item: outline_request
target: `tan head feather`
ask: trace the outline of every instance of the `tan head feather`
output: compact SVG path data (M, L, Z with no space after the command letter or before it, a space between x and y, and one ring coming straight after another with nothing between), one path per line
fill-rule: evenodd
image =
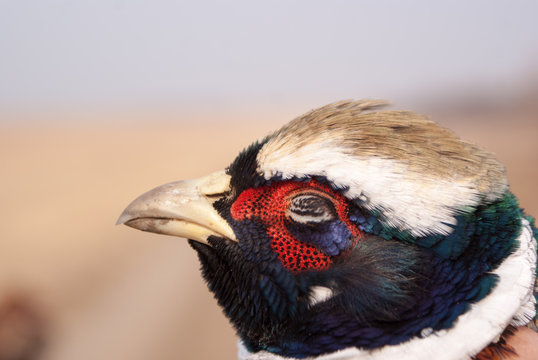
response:
M387 103L380 101L342 101L318 108L295 119L273 134L258 155L259 170L267 179L277 174L285 178L311 176L324 176L342 188L349 188L347 196L368 199L366 206L384 210L388 222L408 230L414 229L420 233L441 232L450 232L450 228L442 225L443 222L454 223L454 214L467 206L475 206L483 202L490 202L500 197L508 188L504 167L489 153L460 139L451 132L423 116L407 111L372 111ZM419 219L430 216L430 220Z

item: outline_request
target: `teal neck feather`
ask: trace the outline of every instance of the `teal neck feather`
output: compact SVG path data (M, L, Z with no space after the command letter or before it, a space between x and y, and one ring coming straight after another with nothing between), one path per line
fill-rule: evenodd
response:
M460 209L460 213L456 217L457 223L452 226L453 230L449 235L435 234L422 237L413 236L410 232L383 225L377 218L382 218L381 214L372 213L373 216L367 217L364 222L359 225L366 232L372 233L386 239L396 239L404 242L417 244L422 247L432 249L436 254L445 259L457 260L469 247L472 241L478 242L480 246L490 247L495 246L498 251L498 255L492 254L488 257L494 267L508 255L520 233L522 212L514 195L510 192L506 192L503 197L494 202L473 208Z

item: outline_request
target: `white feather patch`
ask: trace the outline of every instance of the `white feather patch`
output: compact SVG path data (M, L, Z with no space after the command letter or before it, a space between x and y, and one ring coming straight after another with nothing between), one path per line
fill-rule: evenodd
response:
M536 259L536 241L533 237L531 228L527 220L522 219L522 232L518 240L520 244L519 248L504 261L493 273L499 275L499 283L487 297L472 306L470 310L459 317L454 327L450 329L431 333L425 338L414 338L400 345L386 346L378 350L366 351L355 348L348 348L331 354L306 358L305 360L410 360L465 360L478 353L497 337L509 324L516 325L523 325L523 319L530 319L535 316L534 299L530 291L534 287ZM249 353L239 341L238 359L243 360L294 360L264 351L256 353Z
M322 286L313 286L311 289L311 294L309 299L310 301L310 306L324 302L333 297L333 291L329 288Z
M324 142L316 142L298 147L294 153L289 153L274 147L262 148L257 157L259 173L267 179L277 176L287 179L308 176L324 176L336 186L349 189L343 194L349 198L363 200L362 206L369 210L380 210L384 215L384 219L379 219L387 225L403 231L409 231L415 236L422 236L430 234L440 234L447 235L453 230L451 226L455 224L457 211L468 206L476 206L480 200L475 185L469 180L435 178L426 174L418 174L403 162L374 156L366 158L361 158L347 153L346 149L339 147L328 140Z

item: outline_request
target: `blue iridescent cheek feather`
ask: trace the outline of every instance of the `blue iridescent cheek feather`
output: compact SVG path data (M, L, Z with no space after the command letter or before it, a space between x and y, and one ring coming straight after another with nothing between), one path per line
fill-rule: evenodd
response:
M288 222L286 226L290 233L292 235L298 240L307 243L311 243L328 255L333 256L340 254L340 252L350 247L352 243L352 234L344 223L338 220L317 224L312 224L308 226L295 224L297 223Z

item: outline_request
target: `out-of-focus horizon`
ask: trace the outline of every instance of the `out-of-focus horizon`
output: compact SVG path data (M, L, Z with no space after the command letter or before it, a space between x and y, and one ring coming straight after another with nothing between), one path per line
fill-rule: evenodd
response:
M155 235L113 225L124 207L140 193L167 182L196 177L227 166L242 148L310 109L344 98L384 98L398 108L412 109L425 114L462 137L493 152L506 166L511 188L529 214L538 215L538 141L538 29L536 1L338 1L198 2L102 0L87 1L31 0L0 3L0 200L0 360L187 359L235 359L236 336L200 277L197 257L184 239Z

